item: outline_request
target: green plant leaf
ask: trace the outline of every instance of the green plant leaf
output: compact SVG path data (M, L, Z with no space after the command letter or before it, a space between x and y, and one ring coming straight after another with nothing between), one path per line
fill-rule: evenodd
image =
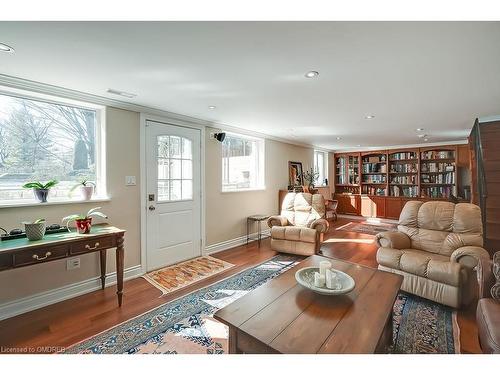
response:
M28 182L23 185L23 188L30 189L43 189L44 187L44 185L42 183L38 182Z
M49 189L53 187L59 183L57 180L51 180L49 181L44 185L43 186L44 189Z
M34 224L36 224L41 223L47 221L43 218L41 218L37 219L35 222L34 220Z

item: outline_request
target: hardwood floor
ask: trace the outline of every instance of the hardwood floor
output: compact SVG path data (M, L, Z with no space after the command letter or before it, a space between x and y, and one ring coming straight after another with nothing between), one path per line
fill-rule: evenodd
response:
M19 348L22 353L29 347L36 352L53 352L83 340L162 304L267 260L277 254L269 247L269 240L264 240L259 248L255 242L218 253L213 256L234 264L236 267L194 284L187 288L162 296L161 292L142 278L137 278L124 283L124 302L122 308L118 308L116 302L115 286L90 293L5 320L0 322L0 353L13 348ZM371 235L345 231L337 228L357 219L339 218L331 227L325 238L322 248L323 255L357 263L372 267L377 267L375 256L377 249ZM458 316L460 330L461 352L466 353L480 353L475 320L475 302L469 308L459 311Z

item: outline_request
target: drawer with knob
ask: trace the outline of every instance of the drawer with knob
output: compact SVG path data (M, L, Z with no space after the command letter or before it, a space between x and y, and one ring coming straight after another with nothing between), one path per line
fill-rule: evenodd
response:
M32 250L28 250L14 254L14 267L18 267L22 266L35 264L63 258L64 258L68 255L69 247L68 245L56 245L58 246L49 247L39 250L34 249Z
M71 245L70 252L72 255L77 254L87 253L101 250L116 246L115 245L115 241L114 237L103 237L99 238L95 238L90 240L78 242Z

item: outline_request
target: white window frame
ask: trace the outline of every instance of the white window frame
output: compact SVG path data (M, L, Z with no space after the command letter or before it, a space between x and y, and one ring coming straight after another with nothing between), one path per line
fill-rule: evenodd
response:
M230 136L246 140L255 141L257 145L258 150L258 169L256 173L257 186L248 188L229 189L225 189L223 178L224 172L222 169L222 162L223 158L222 147L222 142L221 145L221 157L220 161L221 169L221 192L226 193L243 192L264 190L266 189L265 182L265 139L251 136L244 134L232 132L225 132L226 136Z
M0 86L0 94L17 98L37 101L52 104L76 107L96 111L96 117L96 193L90 201L98 202L110 200L107 190L106 155L106 106L70 99L14 88ZM32 200L0 200L0 208L7 207L30 206L35 206L40 207L60 204L83 203L89 202L75 197L67 197L64 199L50 200L46 203L41 204L34 199Z
M318 171L318 156L319 154L323 155L323 169L322 173L323 175L323 179L322 181L318 180L318 182L317 186L323 187L328 185L323 181L328 178L328 152L327 152L320 150L314 150L314 163L313 165L314 171Z

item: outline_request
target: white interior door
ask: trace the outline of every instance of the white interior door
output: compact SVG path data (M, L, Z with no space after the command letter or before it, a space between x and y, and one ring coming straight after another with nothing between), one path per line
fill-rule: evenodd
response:
M152 270L201 255L201 155L201 134L200 130L155 122L146 121L146 144L147 208L147 270Z

